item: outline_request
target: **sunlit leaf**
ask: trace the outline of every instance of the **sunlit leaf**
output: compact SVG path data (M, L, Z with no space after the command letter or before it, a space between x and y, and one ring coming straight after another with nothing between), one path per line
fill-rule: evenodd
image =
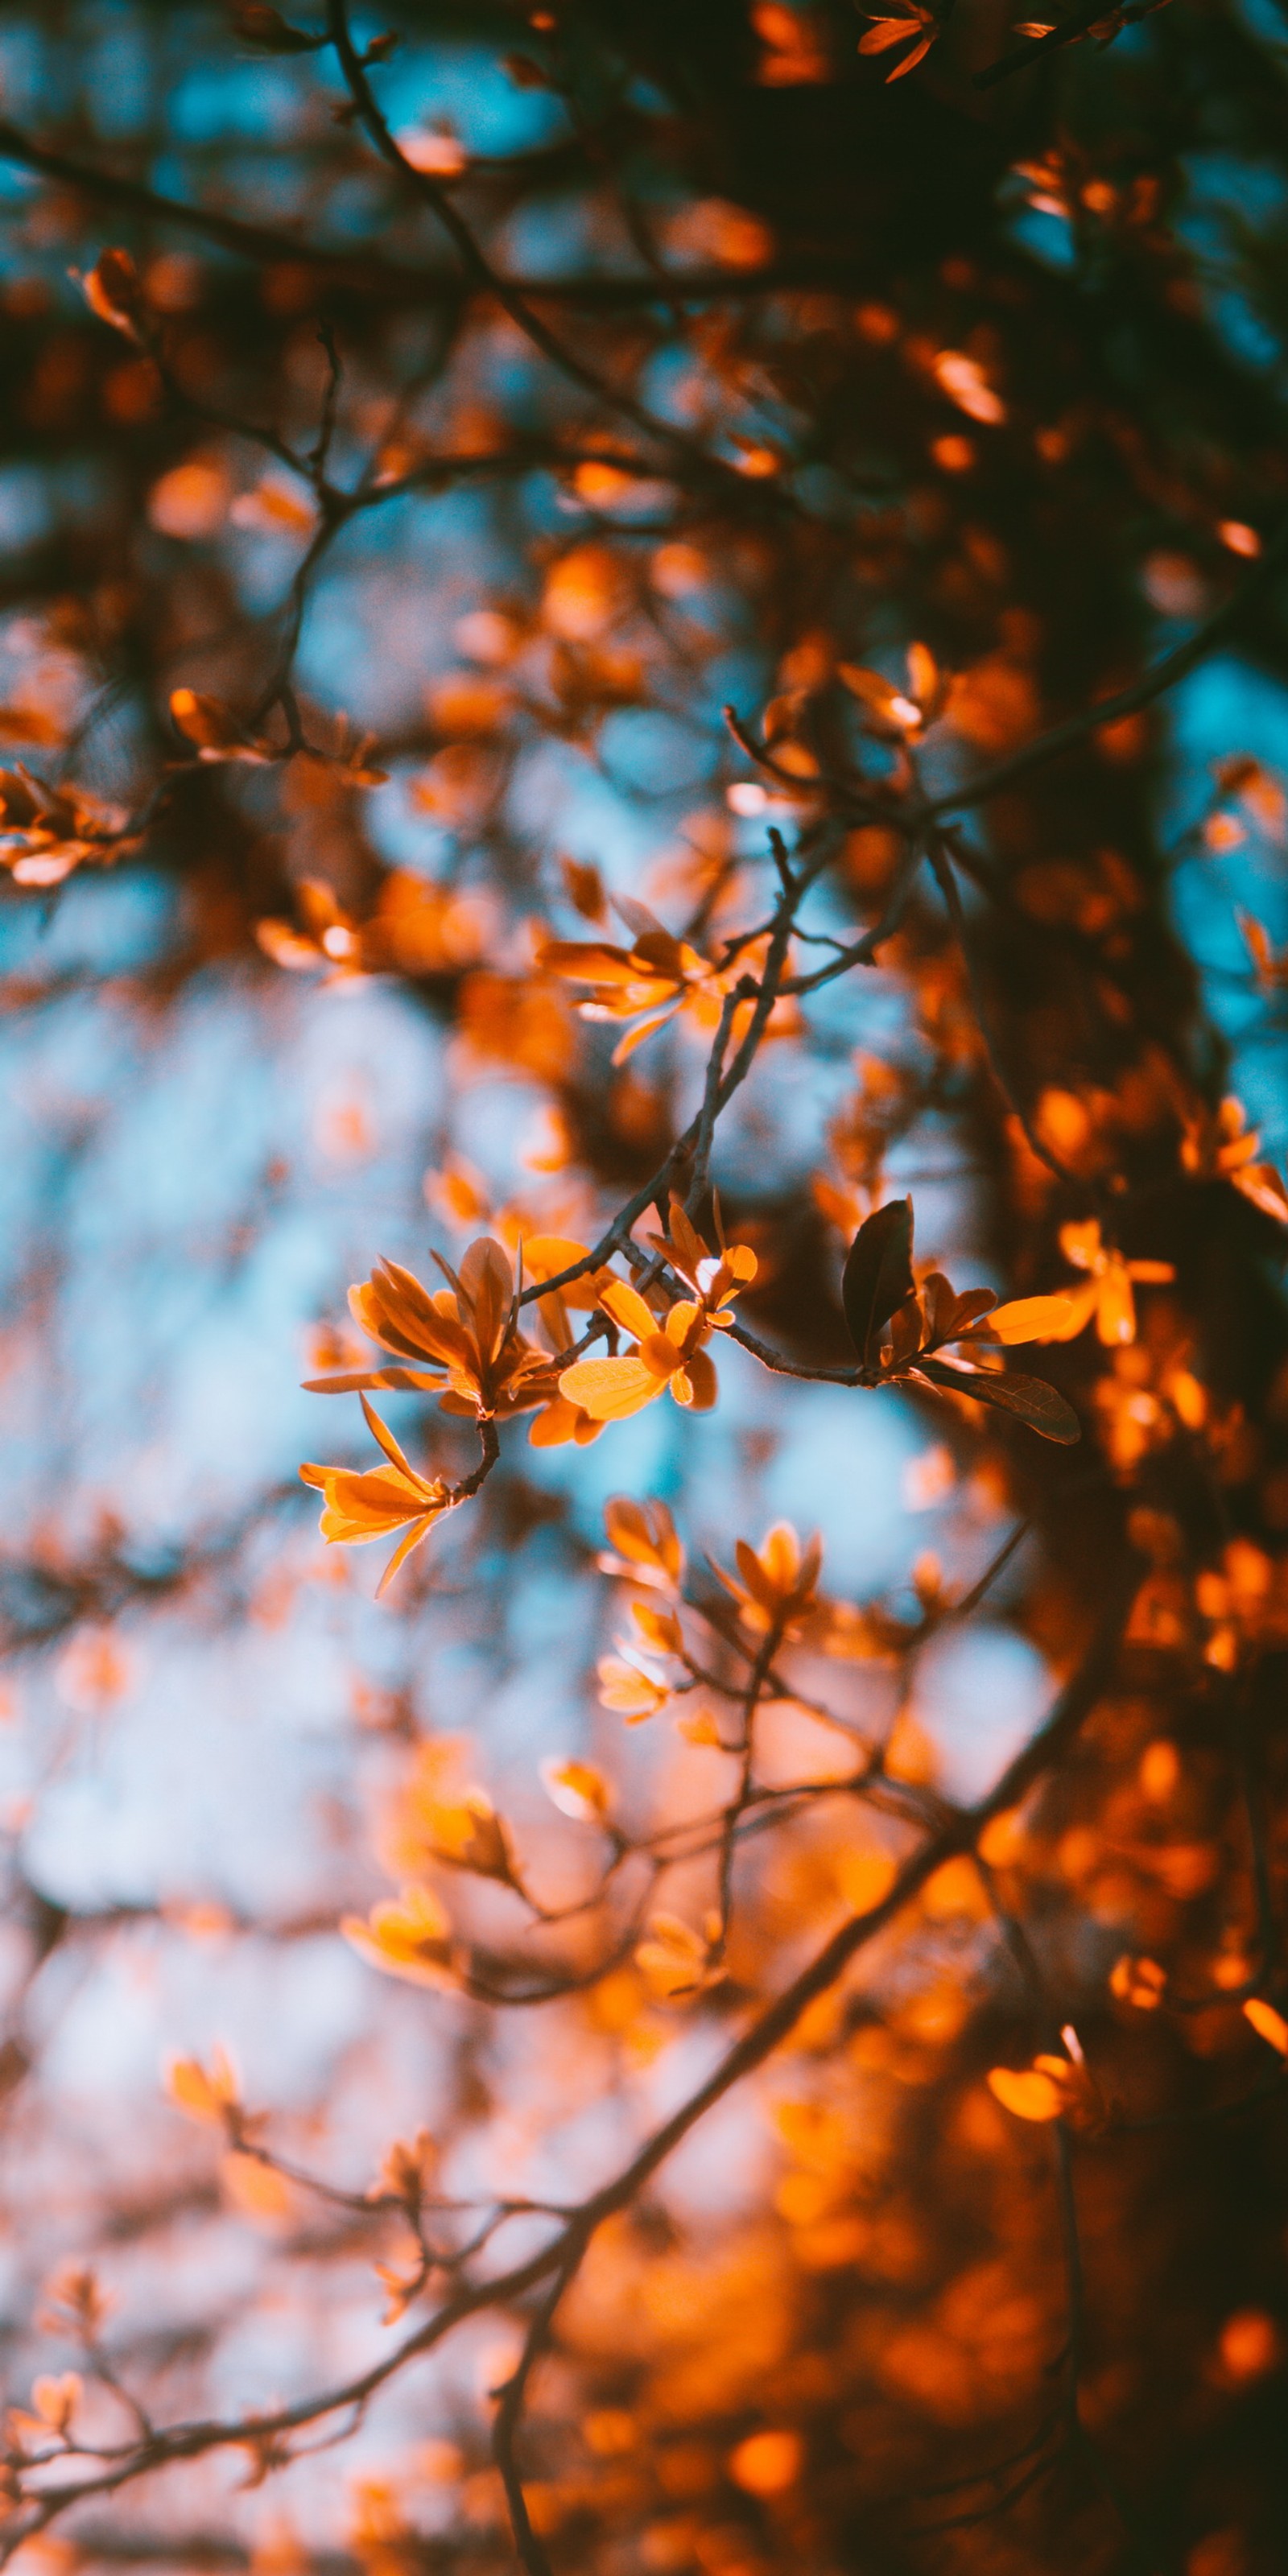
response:
M1288 2059L1288 2021L1271 2005L1259 1997L1250 1997L1245 2000L1242 2008L1244 2015L1259 2037L1281 2056Z
M1031 2122L1047 2122L1059 2118L1065 2109L1064 2094L1050 2075L1034 2069L1016 2070L998 2066L989 2071L987 2079L990 2090L1005 2109L1020 2119Z

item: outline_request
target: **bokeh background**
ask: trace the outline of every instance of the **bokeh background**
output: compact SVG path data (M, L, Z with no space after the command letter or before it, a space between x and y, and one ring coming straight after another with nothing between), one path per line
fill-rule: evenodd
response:
M179 800L154 848L0 906L5 1685L0 1761L5 1909L0 2338L15 2399L45 2352L31 2319L57 2262L94 2254L126 2342L195 2404L242 2411L359 2367L385 2334L367 2241L186 2125L162 2089L167 2060L225 2046L294 2155L361 2191L392 2134L446 2130L451 2188L572 2196L695 2079L715 2036L675 2019L623 2061L610 2035L534 2012L482 2033L468 2005L378 1978L335 1929L386 1889L379 1817L418 1733L461 1736L549 1891L578 1885L578 1839L541 1788L543 1757L611 1754L663 1816L705 1795L700 1755L597 1708L592 1673L615 1619L595 1558L611 1493L663 1496L697 1555L785 1518L823 1533L828 1588L910 1614L919 1560L969 1584L1007 1533L1009 1500L910 1400L884 1393L852 1411L729 1352L718 1413L697 1422L662 1404L590 1450L517 1451L501 1507L445 1530L379 1605L376 1554L324 1550L298 1462L364 1455L357 1408L300 1391L344 1329L346 1288L385 1253L418 1269L516 1200L575 1234L600 1207L565 1156L541 1049L560 1067L566 1018L510 1059L415 978L287 973L254 948L199 840L210 818ZM345 530L308 595L296 675L307 706L377 736L387 780L354 796L320 774L222 773L218 856L270 843L279 873L327 877L344 897L382 865L441 888L458 961L522 977L570 857L669 915L711 867L764 854L767 813L719 712L764 701L775 662L738 563L696 553L648 485L597 513L559 472L414 491ZM270 631L310 533L287 477L234 430L175 418L87 312L77 276L115 236L113 212L0 156L9 379L0 468L0 699L46 720L11 751L128 806L157 766L157 696ZM256 55L215 9L48 3L0 10L0 115L179 198L407 257L431 236L332 119L342 95L329 55ZM1288 1145L1283 1015L1251 977L1239 910L1288 938L1282 801L1214 811L1214 765L1236 753L1288 772L1288 700L1277 678L1227 649L1175 692L1155 742L1150 794L1174 927L1271 1159ZM259 2548L380 2549L382 2479L427 2535L493 2509L473 2429L511 2330L487 2319L391 2390L351 2439L239 2498L225 2461L193 2467L158 2514ZM504 68L502 30L406 9L380 97L400 138L446 137L491 177L489 253L514 274L615 273L638 259L609 191L563 176L573 131L565 101ZM857 1052L914 1065L925 1042L897 971L835 986L802 1048L768 1049L722 1131L717 1176L747 1224L822 1167ZM404 310L339 338L347 374L335 472L358 471L373 439L468 438L469 418L541 421L541 363L497 313L444 356L442 314ZM1274 295L1286 197L1282 154L1235 132L1183 154L1175 226L1201 268L1206 328L1270 413L1286 390ZM1050 1703L1054 1668L1010 1612L1026 1577L1022 1550L972 1628L944 1637L920 1675L915 1716L950 1791L980 1791ZM950 1099L890 1142L884 1190L915 1189L920 1243L958 1277L1005 1285L966 1125ZM489 688L538 692L551 650L610 637L648 671L648 692L562 734L531 724L497 752L476 709ZM765 2106L735 2097L677 2158L664 2188L676 2224L719 2233L771 2186ZM667 416L787 451L800 420L765 368L735 403L698 344L677 341L640 371L641 393ZM200 339L228 340L248 291L233 253L158 225L147 239L158 300ZM316 412L324 376L309 272L279 262L256 283L270 380L298 425ZM637 1058L615 1094L626 1150L699 1095L702 1043L680 1029ZM1166 647L1206 605L1209 577L1172 544L1146 542L1130 572L1141 648ZM668 259L738 258L736 203L672 183L655 188L648 220ZM1057 276L1073 261L1068 224L1009 183L993 218L1010 257ZM103 633L164 592L167 618L138 686L104 666ZM1283 99L1284 29L1269 0L1230 13ZM979 1923L925 1929L962 1975L995 1936ZM648 610L612 591L611 544L649 572ZM447 750L424 747L453 690L476 694ZM805 1721L782 1717L781 1763L824 1758ZM880 1707L881 1676L845 1676L855 1714ZM1119 82L1155 39L1135 28L1111 57ZM391 381L406 387L402 425L381 431ZM399 1397L385 1410L409 1439L421 1417ZM742 211L760 258L769 219Z

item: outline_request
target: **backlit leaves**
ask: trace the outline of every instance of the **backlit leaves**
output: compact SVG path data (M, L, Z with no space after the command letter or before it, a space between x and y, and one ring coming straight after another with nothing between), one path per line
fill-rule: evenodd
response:
M911 40L910 49L887 75L887 82L898 80L914 70L930 50L940 30L930 9L917 5L915 0L904 0L904 6L896 13L874 16L869 31L860 38L858 50L861 55L882 54Z
M563 1813L581 1822L602 1822L611 1808L611 1791L609 1783L595 1766L581 1760L569 1757L561 1760L548 1760L541 1765L541 1776L552 1803Z
M668 1684L642 1654L606 1656L600 1659L597 1669L600 1683L599 1696L601 1705L623 1716L629 1724L637 1724L658 1714L668 1704L671 1694Z
M238 718L220 699L183 685L170 692L170 714L177 731L195 750L201 762L239 762L257 766L274 759L273 745L264 739L248 734Z
M167 2071L166 2089L174 2105L197 2122L220 2128L235 2134L244 2128L239 2079L226 2051L216 2047L208 2066L196 2059L174 2058Z
M668 1507L657 1498L639 1502L627 1497L613 1497L605 1506L605 1526L611 1552L599 1558L600 1570L668 1591L677 1588L684 1578L685 1554Z
M380 1261L368 1280L351 1288L349 1302L354 1320L374 1341L418 1366L375 1369L309 1382L310 1392L336 1393L384 1387L436 1393L447 1412L479 1419L526 1410L556 1389L549 1361L519 1330L515 1272L508 1253L493 1237L482 1236L469 1245L457 1273L436 1255L450 1286L432 1292L399 1263Z
M483 1788L463 1781L460 1771L461 1746L455 1739L432 1737L422 1742L390 1813L385 1842L390 1864L407 1877L418 1880L435 1861L508 1886L517 1884L508 1831Z
M73 2419L83 2394L84 2384L80 2374L73 2370L56 2374L39 2374L32 2384L30 2413L17 2417L18 2430L34 2435L38 2440L52 2436L65 2442L71 2434Z
M941 712L948 694L948 681L925 644L913 643L906 654L907 682L903 689L873 669L843 661L837 664L838 675L861 707L865 729L890 743L914 741ZM912 67L928 47L924 45L888 77L896 78ZM887 20L883 24L903 29L904 21ZM885 39L887 45L898 39L892 36Z
M1239 1100L1227 1096L1215 1113L1199 1112L1187 1123L1180 1153L1185 1170L1197 1179L1226 1179L1267 1216L1288 1225L1288 1185L1275 1166L1261 1159L1261 1135L1246 1124L1246 1114Z
M65 1132L80 1226L80 1147L100 1114L86 1074L94 1023L123 1008L150 1049L188 958L287 1031L299 1022L327 1081L361 1057L379 1147L364 1171L390 1232L309 1364L369 1446L308 1468L330 1549L246 1535L248 1596L293 1694L369 1617L335 1548L381 1540L396 1565L498 1473L403 1624L376 1623L379 1680L347 1672L356 1777L321 1756L322 1893L297 1892L294 1848L278 1904L157 1901L156 1925L107 1906L102 1936L241 1960L280 2039L290 2179L247 2132L232 2068L181 2059L171 2099L212 2133L233 2210L277 2227L271 2298L303 2356L268 2430L182 2391L176 2449L235 2446L267 2478L312 2440L310 2388L334 2395L321 2297L341 2280L341 2344L369 2370L369 2330L347 2319L354 2259L389 2317L430 2291L448 2324L778 2009L776 2052L730 2102L729 2205L691 2229L669 2168L595 2229L590 2267L560 2317L532 2502L557 2563L765 2568L839 2561L829 2500L848 2455L870 2497L977 2471L1055 2420L1016 2474L1039 2481L1004 2535L985 2496L971 2564L1005 2547L1041 2552L1059 2445L1084 2419L1118 2448L1117 2357L1099 2302L1129 2314L1131 2247L1086 2266L1088 2383L1061 2270L1049 2153L1002 2121L1095 2127L1104 2115L1068 2035L1032 2056L1026 2018L978 2081L981 2024L1040 2008L1015 1981L1006 1925L1032 1924L1056 2009L1090 2013L1135 2110L1271 2093L1286 2058L1274 1813L1277 1662L1287 1633L1273 1246L1288 1200L1243 1111L1189 1094L1219 1055L1178 970L1143 761L1154 718L1104 724L1096 693L1129 686L1148 649L1137 595L1167 616L1218 606L1275 540L1270 378L1241 413L1218 366L1196 438L1170 357L1205 340L1168 246L1174 183L1148 163L1149 47L1134 71L1130 150L1112 121L1030 104L991 246L988 153L962 194L951 128L961 100L875 97L929 48L944 14L897 0L854 25L864 117L890 126L862 155L862 224L837 232L792 199L812 154L775 159L770 223L701 187L737 186L718 115L847 72L821 10L746 7L730 55L656 111L613 59L610 146L621 106L660 274L636 273L600 170L593 12L533 11L536 76L576 106L579 136L507 150L501 166L374 79L394 148L381 165L324 12L240 6L222 14L272 68L269 165L208 137L168 180L164 137L140 131L128 165L182 189L208 230L186 248L140 216L139 258L104 250L83 282L84 308L52 278L91 194L24 177L18 273L6 283L22 476L50 477L56 511L20 560L5 643L0 856L25 917L10 985L24 1013L46 969L67 1055L14 1101ZM240 2526L257 2565L347 2554L369 2576L493 2554L491 2477L452 2365L460 2440L388 2454L308 2542ZM103 1693L70 1689L91 1626L208 1569L137 1559L135 1513L170 1491L145 1456L140 1484L63 1519L61 1486L29 1540L56 1701L78 1735ZM1009 1648L1050 1665L1051 1781L1042 1728L969 1858L969 1819L952 1807L952 1622L982 1609L979 1733ZM109 2138L94 2221L148 2359L147 2404L169 2330L142 2225L164 2256L177 2218L185 2377L204 2367L188 2249L212 2178L120 2189ZM336 2090L302 2076L369 1791L389 1901L345 1918L347 1942L383 1979L455 1990L440 2031L364 1981ZM931 1456L897 1480L907 1506L933 1518L856 1602L823 1593L811 1523L858 1542L883 1471L882 1385L935 1408ZM93 2440L94 2478L152 2474L167 2440L94 2379L99 2303L70 2293L53 2324L87 2353L76 2411L55 2370L36 2378L33 2450ZM1020 183L1096 271L1129 253L1138 421L1085 361L1104 318L1010 235ZM97 883L57 890L154 832L178 948L112 952L90 993ZM6 2072L33 2075L39 2035L95 1927L20 1898ZM482 258L546 274L538 217L584 186L567 262L585 260L594 311L499 309ZM1216 855L1282 833L1283 790L1241 756L1188 846ZM1086 1476L1042 1476L1016 1422L1057 1442L1077 1436L1065 1394L1011 1372L1024 1344L1059 1346L1053 1364L1099 1441ZM934 1188L943 1238L985 1241L1009 1299L918 1261L902 1187ZM881 1908L883 1958L816 1993L792 2023L777 1999L800 1963ZM1281 925L1242 924L1248 956L1220 969L1268 1034L1286 981ZM641 1454L675 1512L700 1456L702 1513L681 1531L658 1498L616 1496L595 1586L589 1501ZM504 1712L504 1813L435 1727ZM1120 1663L1090 1669L1074 1753L1083 1644L1119 1571L1134 1591ZM775 2127L792 2169L747 2217L738 2123ZM371 638L354 699L387 726L389 785L371 743L319 702ZM231 1241L256 1265L259 1227L288 1193L294 1129ZM713 682L764 708L758 737L715 738ZM924 882L933 855L971 879L963 929ZM802 135L835 131L842 95L778 101ZM1203 2357L1182 2414L1197 2440L1225 2385ZM239 2273L229 2305L223 2215L213 2305L255 2340ZM58 2139L42 2200L61 2231L74 2138ZM813 1510L797 1435L831 1425ZM423 1167L447 1263L416 1249ZM1115 2151L1075 2196L1101 2228ZM100 806L75 781L129 779L130 811ZM438 274L431 200L465 229ZM6 1349L22 1408L28 1286ZM366 2395L319 2415L319 2440L362 2416ZM1176 2514L1178 2552L1229 2536ZM837 1350L832 1232L851 1341ZM25 1747L4 1821L25 1827ZM1070 756L1040 772L1048 712ZM396 1196L396 1147L408 1138L410 1206Z
M1038 2052L1028 2068L1017 2070L999 2066L988 2072L988 2086L1004 2109L1020 2120L1040 2124L1060 2119L1076 2130L1093 2135L1108 2125L1109 2109L1085 2062L1075 2034L1068 2028L1061 2034L1070 2053L1066 2057L1050 2052Z
M386 1973L412 1983L439 1988L454 1984L455 1949L448 1914L432 1890L420 1883L403 1887L398 1898L376 1903L367 1919L354 1916L343 1917L340 1928L345 1938L367 1962Z
M721 970L687 941L671 934L643 904L620 896L615 906L634 936L630 950L608 942L547 942L538 953L537 964L549 974L591 987L588 998L576 1006L583 1020L633 1023L615 1047L611 1061L619 1066L643 1043L680 1014L687 1013L699 1034L714 1035L725 994L755 966L763 941L742 949L734 967ZM734 1043L744 1034L754 1004L740 1002L733 1018Z
M135 262L129 253L120 248L108 248L101 252L93 267L79 279L88 305L98 318L130 339L137 340L143 312L143 290Z
M1257 1996L1245 1999L1242 2009L1245 2017L1260 2038L1280 2056L1288 2060L1288 2021L1269 2003Z
M670 1911L659 1910L650 1917L647 1937L636 1947L635 1960L657 2000L677 2004L694 1999L712 1979L712 1947L717 1925L709 1920L702 1934Z
M989 2071L988 2084L996 2099L1015 2117L1032 2122L1047 2122L1061 2117L1064 2109L1063 2060L1039 2059L1028 2069L1015 2070L999 2067Z
M1029 1325L1065 1327L1067 1301L1039 1298L996 1310L993 1291L974 1290L958 1295L942 1272L931 1271L917 1288L912 1274L913 1210L911 1199L890 1202L861 1225L849 1250L843 1280L843 1300L848 1326L868 1384L910 1378L1010 1413L1044 1437L1065 1444L1081 1437L1077 1418L1059 1392L1042 1381L996 1373L936 1357L944 1345L1041 1338Z
M785 1521L772 1526L756 1551L741 1539L735 1545L738 1578L718 1566L713 1567L722 1585L738 1604L740 1619L753 1633L792 1636L815 1605L817 1581L823 1550L816 1534L803 1549L795 1529Z
M126 856L138 846L138 834L132 831L124 808L110 806L76 788L52 786L20 763L12 769L0 769L0 867L7 868L15 884L35 888L57 886L84 862L104 863Z
M473 964L481 951L482 924L478 907L449 888L440 887L409 871L392 869L382 878L373 909L361 920L346 912L324 880L307 877L297 881L294 891L299 923L274 915L257 921L254 933L261 949L278 965L292 972L321 971L327 984L345 983L364 975L401 973L412 977L454 974Z
M1119 1958L1111 1972L1109 1982L1111 1991L1117 1999L1141 2011L1156 2011L1163 2000L1167 1984L1166 1972L1156 1961L1146 1956L1134 1956L1128 1952Z
M636 1288L608 1274L597 1287L597 1303L613 1324L633 1338L633 1347L619 1357L579 1360L559 1375L560 1394L596 1421L609 1422L628 1417L668 1391L680 1406L706 1412L716 1403L718 1388L715 1367L705 1348L713 1333L729 1329L733 1321L732 1301L755 1276L758 1261L748 1245L736 1244L715 1255L707 1253L675 1200L671 1203L671 1236L655 1239L676 1269L697 1289L697 1296L670 1303L657 1315Z
M1171 1263L1146 1259L1127 1259L1115 1246L1103 1243L1099 1220L1066 1223L1060 1230L1060 1247L1069 1262L1088 1274L1085 1285L1071 1287L1057 1296L1019 1301L989 1320L1001 1341L1055 1342L1073 1339L1094 1319L1099 1340L1106 1345L1127 1344L1136 1338L1136 1314L1132 1283L1166 1284L1175 1276Z
M324 1494L320 1531L327 1544L366 1544L402 1529L405 1533L381 1580L382 1592L411 1551L422 1541L453 1500L450 1489L441 1478L422 1476L408 1461L396 1440L363 1396L363 1413L386 1456L386 1467L360 1472L305 1463L299 1470L302 1481Z

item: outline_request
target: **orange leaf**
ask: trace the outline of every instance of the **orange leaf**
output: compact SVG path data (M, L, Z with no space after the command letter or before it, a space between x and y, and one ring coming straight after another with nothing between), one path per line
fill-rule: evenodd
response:
M238 2109L240 2089L238 2078L223 2048L216 2048L208 2069L195 2059L174 2059L167 2069L166 2088L172 2102L188 2116L203 2123L220 2127L225 2126L229 2112Z
M1015 2070L999 2066L988 2073L987 2082L996 2099L1016 2117L1032 2122L1046 2122L1060 2117L1065 2107L1062 2091L1050 2076L1035 2069Z
M858 51L865 55L874 55L887 50L913 36L917 31L919 22L913 18L898 17L878 20L859 40Z
M932 32L926 36L901 63L895 66L887 76L887 85L907 75L919 64L929 51L936 37Z
M996 1340L1008 1346L1034 1342L1069 1341L1084 1328L1096 1305L1095 1291L1089 1288L1074 1294L1042 1295L1010 1302L993 1310L978 1331L977 1339Z
M562 1373L559 1382L561 1392L569 1401L581 1407L592 1419L602 1421L620 1420L638 1411L662 1393L666 1381L634 1357L580 1360Z
M1268 2003L1256 1997L1246 1999L1242 2007L1244 2015L1258 2035L1282 2057L1288 2058L1288 2021Z

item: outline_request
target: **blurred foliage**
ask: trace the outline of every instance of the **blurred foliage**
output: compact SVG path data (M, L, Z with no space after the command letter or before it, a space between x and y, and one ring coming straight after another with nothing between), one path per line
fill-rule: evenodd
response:
M0 14L3 999L49 1207L15 1222L7 1369L24 1449L1 1573L16 1679L6 1836L7 2543L29 2564L415 2570L825 2571L1270 2575L1284 2564L1288 1453L1285 789L1264 736L1287 675L1286 27L1269 0L1124 8L1015 27L993 0L858 15L834 0L553 0L550 9L28 6ZM209 1636L230 1703L340 1683L345 1721L300 1788L248 1796L188 1882L168 1851L98 1904L39 1832L74 1771L89 1845L112 1806L86 1745L124 1726L157 1640ZM251 1467L211 1498L194 1421L154 1391L200 1300L323 1223L294 1163L360 1176L318 1259L291 1250L311 1380L346 1397L320 1464L326 1541L398 1541L379 1630L348 1558L322 1549L227 1351L202 1401L244 1425ZM179 1098L206 1021L227 1033L190 1238L162 1189L130 1259L128 1324L154 1440L107 1413L118 1345L88 1336L84 1409L66 1287L94 1117L150 1053ZM109 2080L113 2012L196 1950L256 2064L184 2036L162 2102ZM244 1064L285 1116L305 1043L338 1065L354 1013L368 1072L322 1093L309 1148L265 1150L226 1208L212 1176ZM766 1499L789 1452L825 1534L821 1555ZM109 2035L94 2080L75 2073L78 1992ZM235 1894L242 1829L266 1842L271 1893ZM224 1739L191 1678L182 1718L218 1773ZM152 1837L167 1842L167 1773L151 1756Z

